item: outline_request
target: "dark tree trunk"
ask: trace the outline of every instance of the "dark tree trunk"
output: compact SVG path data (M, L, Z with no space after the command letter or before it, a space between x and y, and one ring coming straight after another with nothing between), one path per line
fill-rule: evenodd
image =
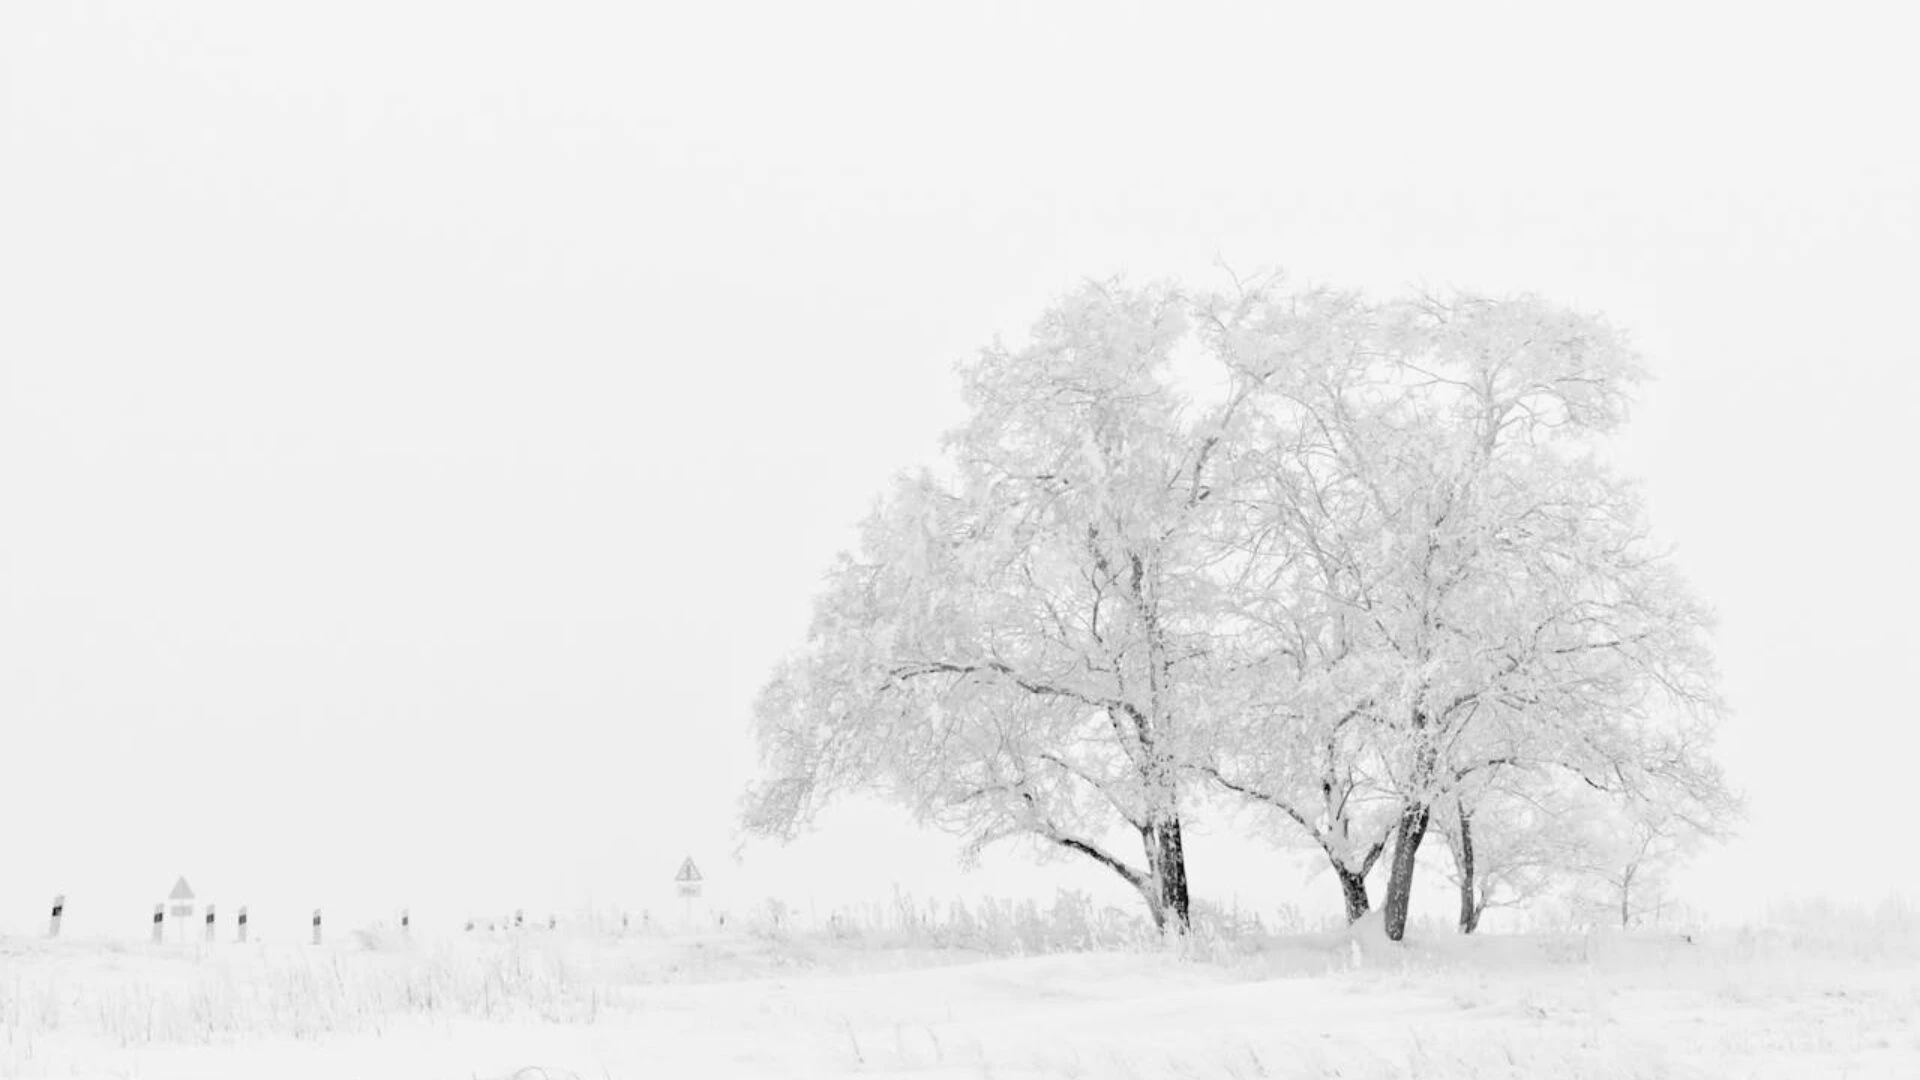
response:
M1157 929L1163 931L1170 927L1184 936L1190 928L1190 899L1185 867L1182 828L1178 816L1143 828L1141 832L1149 864L1149 878L1142 883Z
M1342 891L1347 921L1351 924L1367 914L1370 909L1370 904L1364 872L1355 872L1336 861L1333 866Z
M1431 814L1430 807L1423 802L1404 806L1394 837L1394 847L1384 906L1385 935L1392 941L1402 941L1407 920L1417 852L1426 832Z
M1458 834L1454 852L1459 881L1460 902L1459 917L1460 933L1469 935L1475 932L1482 909L1476 899L1477 892L1471 826L1471 815L1461 806L1458 816Z
M1347 919L1350 925L1366 915L1371 908L1366 879L1384 851L1387 842L1385 837L1371 845L1362 858L1358 870L1352 869L1341 855L1337 854L1333 847L1323 845L1340 886Z

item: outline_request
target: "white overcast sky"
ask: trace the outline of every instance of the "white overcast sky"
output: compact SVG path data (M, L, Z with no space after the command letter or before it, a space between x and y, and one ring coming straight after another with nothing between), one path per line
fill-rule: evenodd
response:
M1723 756L1754 810L1744 838L1691 876L1695 899L1731 912L1744 894L1920 892L1910 857L1920 576L1915 570L1920 83L1896 6L1600 5L1549 17L1545 5L688 3L171 2L0 3L0 929L25 929L65 889L77 922L116 931L184 872L205 896L288 921L315 904L367 918L404 903L450 915L578 904L669 906L671 872L693 852L722 896L883 896L891 881L926 890L1109 885L1085 868L1000 859L972 879L950 874L950 849L858 808L800 847L730 860L733 802L750 769L747 706L766 669L801 638L820 573L891 472L927 458L958 409L951 366L1085 275L1210 277L1215 260L1343 286L1525 288L1608 314L1636 335L1654 372L1625 449L1666 539L1723 618L1718 643L1732 705ZM1302 888L1292 864L1201 830L1191 871L1200 894L1265 906Z

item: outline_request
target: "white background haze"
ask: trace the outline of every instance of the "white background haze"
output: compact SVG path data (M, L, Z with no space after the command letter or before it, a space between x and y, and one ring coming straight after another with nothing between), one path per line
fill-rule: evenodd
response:
M752 770L748 705L772 663L801 642L820 575L891 473L929 458L959 408L951 366L999 334L1016 340L1048 301L1087 274L1224 284L1214 263L1387 292L1423 285L1537 291L1625 326L1651 368L1622 456L1647 485L1654 525L1721 619L1716 641L1732 711L1720 753L1752 813L1738 841L1701 859L1682 882L1688 900L1731 918L1781 894L1920 895L1912 842L1920 588L1913 520L1920 431L1920 129L1910 41L1878 9L1825 6L1813 21L1753 6L1609 5L1554 19L1536 7L1051 4L803 4L94 2L0 4L0 931L27 932L64 889L76 930L134 935L176 874L283 939L318 905L353 921L409 904L438 918L595 904L672 910L671 872L694 853L720 902L883 899L893 881L924 895L1093 886L1133 911L1134 897L1089 866L1029 866L1017 849L963 878L944 839L919 838L891 815L851 806L814 839L732 860L735 798ZM1190 841L1196 894L1260 907L1297 895L1331 911L1337 890L1215 824Z

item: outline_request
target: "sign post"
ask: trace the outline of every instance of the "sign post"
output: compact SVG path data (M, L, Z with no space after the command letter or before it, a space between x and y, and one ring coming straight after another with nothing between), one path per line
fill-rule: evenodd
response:
M193 901L195 896L186 879L182 876L177 881L168 898L171 904L168 914L174 919L179 927L179 939L185 943L188 932L186 928L194 913Z
M692 912L693 900L701 895L702 875L689 855L684 861L675 877L677 891L684 901L684 917L689 928L692 924Z

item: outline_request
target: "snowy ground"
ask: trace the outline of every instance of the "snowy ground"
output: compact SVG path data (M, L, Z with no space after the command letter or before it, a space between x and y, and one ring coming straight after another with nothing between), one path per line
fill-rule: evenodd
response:
M918 1078L1401 1077L1920 1077L1920 952L1864 934L1798 930L1714 932L1689 943L1673 935L1486 936L1464 941L1434 931L1403 946L1341 934L1203 944L1192 957L1144 950L992 959L956 952L871 947L816 934L776 939L750 933L601 937L530 932L518 938L202 948L0 939L0 1074L8 1077L371 1078L914 1077Z

